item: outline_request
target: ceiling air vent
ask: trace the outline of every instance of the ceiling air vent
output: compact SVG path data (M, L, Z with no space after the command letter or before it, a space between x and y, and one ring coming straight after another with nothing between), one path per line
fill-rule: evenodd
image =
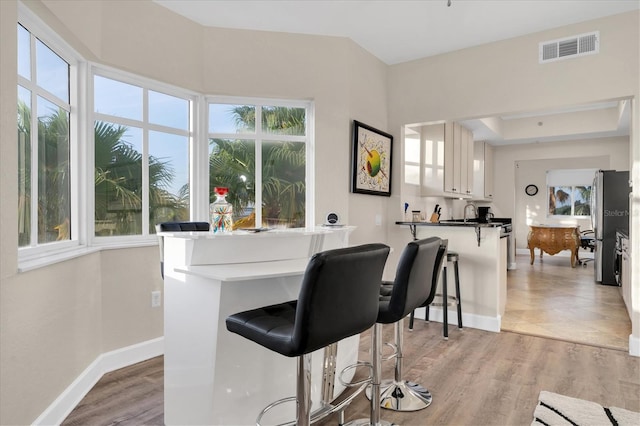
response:
M539 43L539 62L544 63L574 57L591 54L595 54L599 52L599 31L545 42Z

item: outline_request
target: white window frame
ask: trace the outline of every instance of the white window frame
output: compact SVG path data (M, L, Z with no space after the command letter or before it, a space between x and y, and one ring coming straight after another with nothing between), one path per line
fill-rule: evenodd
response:
M262 176L261 141L266 140L275 140L301 142L305 143L305 227L309 229L314 227L315 219L315 147L313 122L314 124L314 102L307 100L291 100L264 98L225 96L206 96L206 117L204 121L205 127L203 150L200 157L201 161L200 166L202 174L197 181L201 184L198 195L204 201L209 200L209 172L208 168L209 154L209 148L208 143L210 138L228 139L235 139L239 138L257 141L255 149L256 179L255 185L257 189L262 187L261 176ZM251 134L221 133L209 133L209 104L251 105L256 107L256 132ZM302 108L306 110L305 121L305 136L277 135L262 132L257 123L261 123L261 106L277 106L293 108ZM200 220L208 221L209 206L207 201L207 205L200 207ZM256 193L255 206L262 205L261 191ZM256 208L256 226L261 223L261 210Z
M575 215L575 201L574 196L575 188L579 186L592 187L593 184L592 179L597 169L552 169L546 171L546 187L547 201L546 216L550 218L565 218L582 219L591 217L586 215ZM571 215L550 214L549 191L550 187L567 187L571 188Z
M81 98L81 88L86 80L85 68L82 61L82 57L57 34L23 4L18 1L18 19L16 25L21 25L69 64L69 135L70 211L71 239L43 244L37 244L37 227L32 231L31 245L18 248L18 269L22 271L43 264L54 263L62 254L72 252L86 244L83 232L83 225L84 219L81 212L80 169L82 150L79 141L82 134L83 112ZM33 81L17 75L18 85L25 87L33 93L51 101L51 95ZM37 194L37 167L32 167L31 173L32 177L31 192ZM32 164L37 161L37 149L34 156L33 148L37 146L37 135L32 132L31 136L32 158ZM33 80L34 58L34 43L31 42L31 67ZM32 110L32 128L37 125L37 111ZM32 222L38 209L32 209ZM37 203L37 197L32 197L32 203Z
M90 132L87 161L89 165L86 177L86 182L94 182L95 164L95 141L94 122L98 120L142 129L143 137L142 144L143 148L142 201L142 233L134 235L102 236L95 236L95 186L90 184L88 199L87 231L92 244L98 246L116 246L123 247L157 243L157 235L149 233L149 203L148 172L148 155L149 131L155 131L188 137L189 151L190 219L194 220L194 212L196 207L193 190L194 177L193 162L199 138L197 123L202 120L198 111L203 97L194 92L99 64L91 63L90 68L87 97L88 101L88 115L87 126ZM143 92L143 114L142 121L95 112L93 80L95 75L140 87ZM189 129L185 131L148 122L148 94L149 90L189 100Z
M305 224L310 230L315 225L315 106L312 100L293 100L205 95L100 64L87 61L64 40L23 4L18 1L18 19L15 25L21 24L69 64L70 68L70 127L70 160L71 240L18 248L18 271L23 272L88 254L103 249L131 247L157 244L157 236L149 234L148 201L143 213L142 235L95 237L95 188L94 181L95 155L94 125L96 118L113 122L110 116L94 113L93 79L96 74L151 90L190 100L189 152L190 220L209 221L209 163L208 103L221 103L295 107L304 107L306 111L306 134L304 138L306 163ZM18 75L18 84L33 92L33 84ZM280 135L265 135L264 139L289 140L290 136ZM148 123L147 129L165 131L166 128ZM148 200L148 188L145 183L143 199ZM37 185L32 185L31 191L37 191Z

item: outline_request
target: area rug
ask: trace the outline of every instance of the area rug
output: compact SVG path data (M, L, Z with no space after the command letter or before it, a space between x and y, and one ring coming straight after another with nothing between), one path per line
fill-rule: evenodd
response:
M596 403L566 396L546 391L540 391L539 400L534 412L534 419L531 425L534 426L546 425L551 426L562 426L566 425L583 426L604 426L608 425L631 426L636 426L640 425L640 413L633 412L625 409L614 407L604 407Z

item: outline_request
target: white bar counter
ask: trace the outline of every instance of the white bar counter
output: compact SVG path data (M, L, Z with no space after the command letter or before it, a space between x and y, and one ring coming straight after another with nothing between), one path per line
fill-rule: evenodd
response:
M271 230L267 232L251 233L243 231L220 235L207 232L169 232L160 234L164 239L165 301L164 305L165 347L164 405L165 425L254 425L258 414L264 407L278 399L295 395L296 359L283 356L226 330L225 318L236 312L297 299L303 274L310 256L315 252L347 246L350 227L320 228L309 230ZM355 336L338 343L337 372L357 361L359 337ZM312 410L320 408L323 361L323 349L313 353L312 388ZM295 403L286 403L267 414L264 420L268 425L295 420ZM336 381L333 397L337 396L345 389Z
M448 240L448 249L459 254L460 291L463 320L463 326L495 332L499 332L501 328L501 319L505 312L507 292L507 239L500 236L500 227L485 226L481 228L481 233L477 233L475 227L449 223L440 224L420 223L410 232L403 229L409 241L415 232L415 238L421 239L435 236ZM454 266L450 263L447 269L448 295L455 294L454 285ZM442 307L430 307L430 320L443 322ZM456 309L450 306L448 314L449 326L456 326Z

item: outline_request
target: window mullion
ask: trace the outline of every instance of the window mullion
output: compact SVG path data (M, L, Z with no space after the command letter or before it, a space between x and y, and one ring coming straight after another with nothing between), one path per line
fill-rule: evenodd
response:
M148 124L149 120L149 92L147 88L143 88L143 127L142 132L143 136L142 145L142 188L142 235L149 235L150 195L150 184L149 167L150 163L149 158L149 128Z
M256 105L255 120L255 129L256 133L255 146L255 185L254 192L255 204L254 208L255 216L255 227L262 227L263 220L262 219L262 174L262 142L263 138L262 125L262 108L260 105Z
M39 130L38 121L37 94L36 85L37 79L36 54L36 39L34 35L30 33L30 68L31 83L30 88L31 92L30 96L31 110L30 124L31 128L30 148L31 152L30 173L30 179L31 183L30 188L30 246L35 247L38 243L38 236L39 232L38 225L38 193L39 189L38 180L38 159L39 155L38 146Z
M37 102L37 95L32 90L31 95L31 109L32 113L30 119L31 133L30 148L31 152L30 173L30 179L31 183L30 188L30 246L34 247L38 245L38 237L39 233L38 224L38 199L39 195L38 168L38 162L39 152L38 147L39 129L37 115L38 115Z

